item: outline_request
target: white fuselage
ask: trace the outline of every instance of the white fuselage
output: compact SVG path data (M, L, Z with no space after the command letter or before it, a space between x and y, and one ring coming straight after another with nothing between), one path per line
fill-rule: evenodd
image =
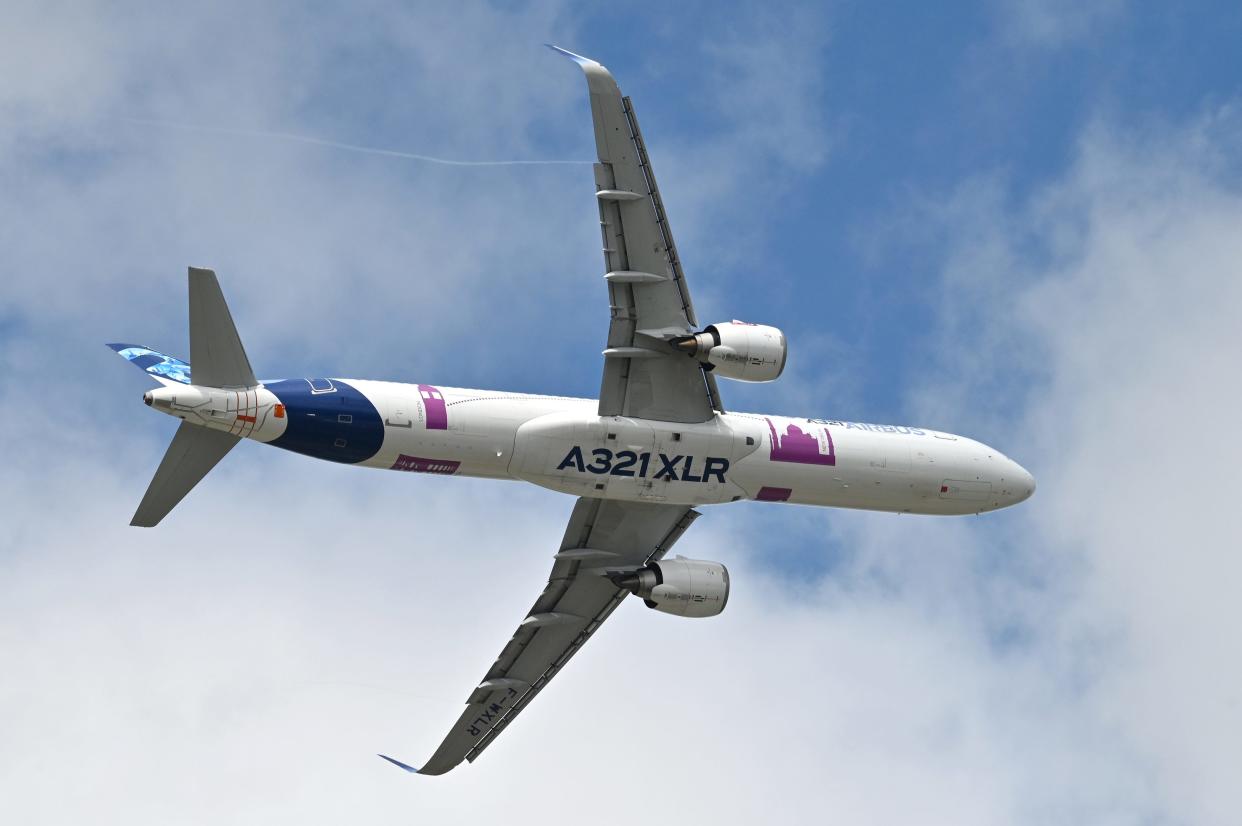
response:
M174 385L151 392L148 399L156 408L188 421L328 460L410 472L522 480L577 496L694 505L754 500L925 514L966 514L993 510L1023 501L1034 491L1034 480L1025 469L996 450L971 439L922 428L737 413L718 414L710 421L694 424L599 416L594 400L350 379L300 379L269 382L245 391Z

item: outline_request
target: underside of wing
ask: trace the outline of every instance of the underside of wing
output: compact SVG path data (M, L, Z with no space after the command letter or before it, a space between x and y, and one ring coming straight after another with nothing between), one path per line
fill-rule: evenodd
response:
M709 420L723 408L714 376L703 369L702 364L673 346L673 342L693 334L698 324L682 266L630 98L625 98L608 70L595 61L552 46L576 62L587 76L599 164L595 164L595 179L611 314L599 408L600 415L618 415L667 421L698 422Z
M685 506L620 502L583 498L577 501L546 587L488 672L467 699L467 706L439 748L427 762L417 769L387 756L382 757L410 772L435 775L446 773L463 760L473 761L576 653L629 593L614 581L663 556L699 514Z

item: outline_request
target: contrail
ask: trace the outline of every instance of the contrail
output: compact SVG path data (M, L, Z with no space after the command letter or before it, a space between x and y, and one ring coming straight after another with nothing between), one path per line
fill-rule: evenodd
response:
M420 154L356 145L290 133L194 125L160 120L127 117L120 120L136 124L188 131L213 133L247 137L274 138L360 153L414 160L450 166L469 167L543 165L574 165L593 164L588 160L560 160L554 159L532 160L500 160L488 161L454 160Z

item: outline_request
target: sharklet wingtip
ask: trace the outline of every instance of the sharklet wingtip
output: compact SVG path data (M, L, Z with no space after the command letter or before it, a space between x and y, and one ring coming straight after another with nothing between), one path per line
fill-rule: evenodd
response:
M405 763L383 754L376 754L381 758L395 765L409 773L414 774L419 774L419 770Z
M543 44L550 49L572 60L581 66L592 65L598 65L596 61L550 43Z

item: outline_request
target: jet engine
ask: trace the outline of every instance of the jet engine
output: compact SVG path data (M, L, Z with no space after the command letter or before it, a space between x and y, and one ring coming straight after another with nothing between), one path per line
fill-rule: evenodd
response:
M649 608L684 617L702 617L715 616L723 611L729 595L729 576L725 566L716 562L689 559L679 556L673 559L653 562L621 580L619 584L642 598Z
M781 330L770 326L735 321L709 325L702 332L675 340L674 346L703 362L718 375L737 380L752 382L765 382L775 380L783 371L787 357L786 338Z

